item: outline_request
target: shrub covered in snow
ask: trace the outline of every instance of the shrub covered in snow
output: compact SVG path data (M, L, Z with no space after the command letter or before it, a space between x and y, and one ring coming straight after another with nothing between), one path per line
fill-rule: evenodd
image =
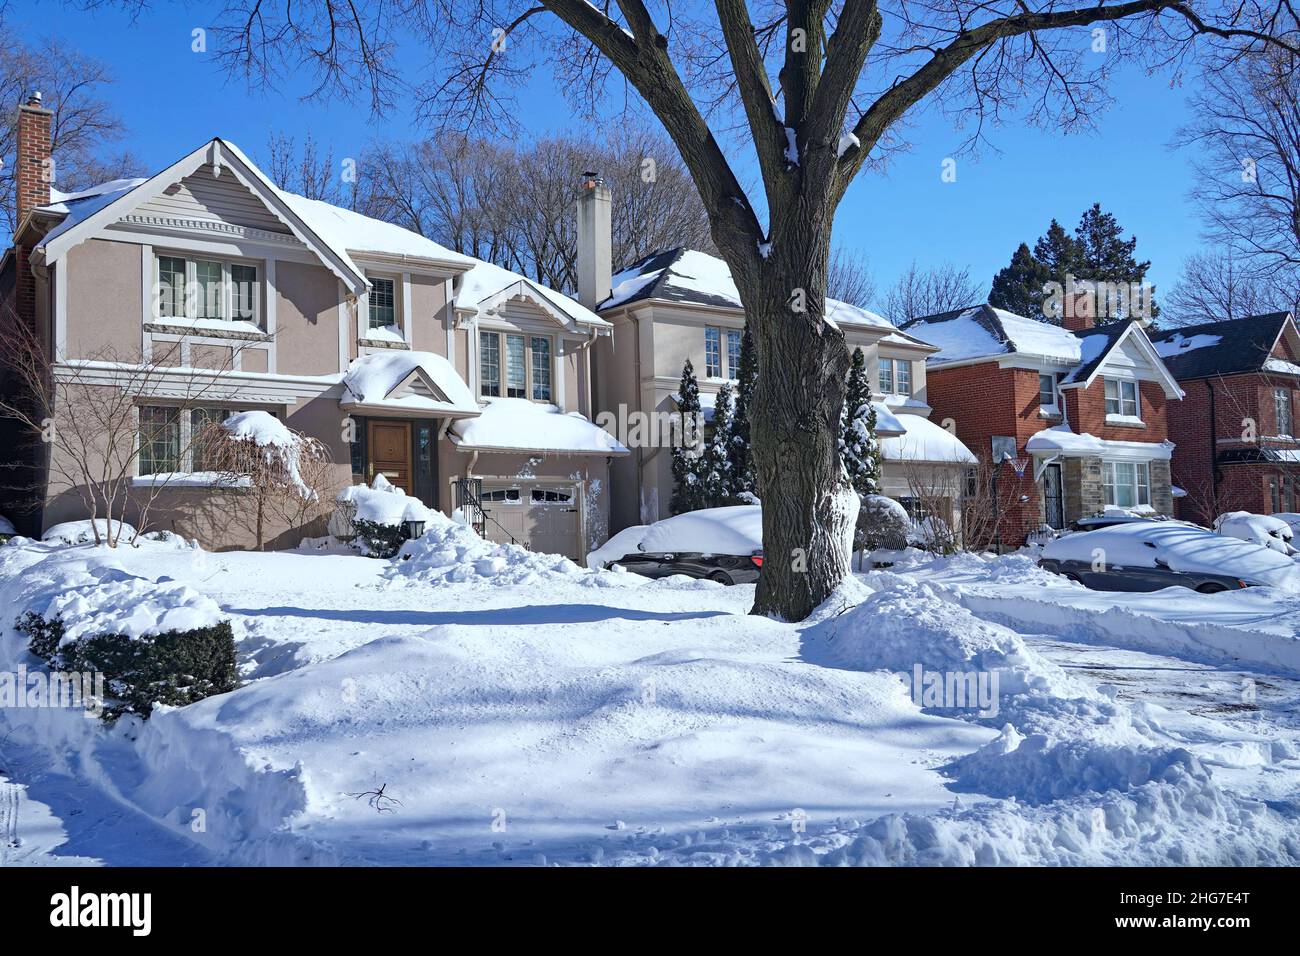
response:
M393 485L380 473L370 485L352 485L337 495L335 512L330 522L331 533L339 539L351 542L355 549L370 557L389 558L397 554L406 539L403 523L409 520L429 522L442 515L428 508L418 499L405 494L403 490Z
M30 650L57 671L103 673L110 699L104 702L104 716L109 720L129 712L148 718L155 705L181 706L236 689L238 682L233 634L229 620L223 620L209 625L140 636L117 633L99 633L70 637L62 617L46 618L29 611L15 624L18 631L28 637Z
M904 508L897 501L882 495L871 494L863 496L857 520L854 546L856 551L901 550L907 546L910 526L910 520Z
M1243 511L1227 512L1216 518L1214 524L1214 530L1221 535L1241 539L1279 552L1289 556L1294 555L1298 552L1292 545L1293 529L1287 521L1275 516L1258 515Z
M98 531L98 540L104 540L109 534L109 524L108 519L98 518L59 523L46 530L42 536L43 541L68 545L79 545L93 543L97 540L96 531ZM126 523L114 520L112 523L120 538L130 541L135 539L138 533L134 527Z
M437 512L430 512L423 537L402 544L392 575L434 584L474 582L496 584L516 584L556 577L574 579L597 578L564 556L534 552L518 545L494 543L481 537L470 528ZM597 577L614 581L618 576L601 572Z

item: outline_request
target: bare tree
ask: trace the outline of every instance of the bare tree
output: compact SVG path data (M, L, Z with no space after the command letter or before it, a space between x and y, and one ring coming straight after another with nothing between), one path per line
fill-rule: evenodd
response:
M277 520L289 529L302 528L334 507L330 452L321 441L288 428L265 412L254 411L237 414L223 422L209 422L195 439L195 471L215 473L219 483L238 490L230 501L250 518L258 550L265 550L267 520Z
M174 483L175 470L137 477L137 462L156 448L160 457L180 463L190 459L195 435L180 424L190 411L210 401L220 369L178 368L177 353L158 346L150 357L105 348L84 359L64 359L54 366L40 335L8 309L0 313L0 368L6 387L0 397L0 413L16 424L37 471L32 481L10 490L26 497L26 507L40 506L51 486L76 497L93 526L95 543L117 547L127 527L127 512L130 508L137 529L127 537L130 544L147 526L151 510L162 492ZM141 418L141 402L164 393L165 420L148 423ZM9 472L31 477L15 453L6 465Z
M837 438L849 356L843 335L824 321L831 222L848 187L872 154L888 148L914 107L931 100L976 123L974 135L1024 102L1035 121L1065 128L1090 122L1104 96L1102 81L1119 56L1142 58L1148 66L1181 67L1194 37L1205 34L1225 47L1257 49L1297 30L1289 0L1252 0L1248 8L1220 1L1192 8L1183 0L1120 0L1072 5L1060 0L955 0L951 2L787 0L782 4L716 0L712 18L702 8L628 0L475 0L291 0L271 6L256 0L227 0L220 22L221 55L231 68L262 80L285 68L313 72L323 93L364 94L378 108L403 86L393 53L400 33L432 48L440 74L415 90L428 117L463 129L519 122L509 95L544 58L577 109L591 114L618 88L638 96L663 125L690 173L710 220L711 235L737 286L754 340L760 370L751 408L753 458L764 495L763 526L766 557L753 611L802 620L846 575L856 504L840 464ZM764 201L752 202L706 115L737 130L736 149L757 158ZM1073 29L1099 23L1107 55L1092 55Z
M838 247L832 250L828 261L827 294L832 298L863 308L869 308L876 296L876 288L867 257L859 251Z
M1300 306L1300 270L1260 270L1252 268L1230 249L1193 254L1185 261L1182 276L1165 299L1160 323L1176 326L1235 319L1277 311L1296 311Z
M123 123L97 92L113 80L107 66L68 48L67 43L50 39L37 46L27 46L10 31L0 30L6 38L6 54L0 58L0 224L7 234L16 229L14 172L17 141L17 106L33 91L41 91L44 106L53 112L51 124L52 184L67 192L117 178L139 174L143 164L126 152L113 156L106 151L124 135Z
M1196 147L1199 178L1196 193L1212 238L1234 250L1241 266L1259 275L1285 274L1293 285L1300 277L1300 70L1293 52L1269 46L1252 50L1227 62L1216 58L1204 71L1202 84L1192 102L1196 118L1180 133L1179 142Z
M894 325L901 325L915 318L979 304L985 300L983 287L971 277L969 269L947 264L923 270L914 261L889 290L884 301L884 314Z
M284 190L312 199L354 209L358 208L359 157L345 157L336 164L332 149L320 147L309 132L300 147L294 138L280 131L271 135L268 140L265 170L274 183Z

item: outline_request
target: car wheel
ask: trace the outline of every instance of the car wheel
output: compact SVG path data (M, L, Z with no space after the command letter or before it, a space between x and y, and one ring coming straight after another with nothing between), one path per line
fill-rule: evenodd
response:
M726 572L720 571L716 571L709 576L709 580L717 582L725 586L733 586L735 582Z
M1228 589L1225 585L1213 582L1208 582L1201 585L1195 589L1197 593L1208 594L1218 593L1227 591Z
M1083 583L1080 577L1076 574L1072 572L1068 572L1063 575L1067 580L1072 582L1081 584Z

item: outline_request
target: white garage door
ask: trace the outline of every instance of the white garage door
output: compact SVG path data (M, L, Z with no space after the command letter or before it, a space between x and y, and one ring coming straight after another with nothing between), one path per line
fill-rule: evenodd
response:
M487 519L485 531L488 539L502 543L515 542L535 551L561 554L576 560L581 560L580 537L580 502L576 486L551 482L496 482L484 480L482 498Z

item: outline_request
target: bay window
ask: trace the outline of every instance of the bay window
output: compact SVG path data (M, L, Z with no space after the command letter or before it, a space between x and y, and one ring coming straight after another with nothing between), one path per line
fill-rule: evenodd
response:
M486 397L526 398L534 401L549 402L554 401L553 389L552 340L549 336L484 331L480 333L480 394Z
M257 265L216 259L161 254L156 257L156 282L154 300L154 317L163 320L243 321L258 324L261 296Z
M1104 501L1107 506L1129 509L1151 505L1149 467L1147 462L1102 461Z
M1105 409L1106 415L1137 419L1139 415L1138 386L1137 382L1107 378L1104 381Z

